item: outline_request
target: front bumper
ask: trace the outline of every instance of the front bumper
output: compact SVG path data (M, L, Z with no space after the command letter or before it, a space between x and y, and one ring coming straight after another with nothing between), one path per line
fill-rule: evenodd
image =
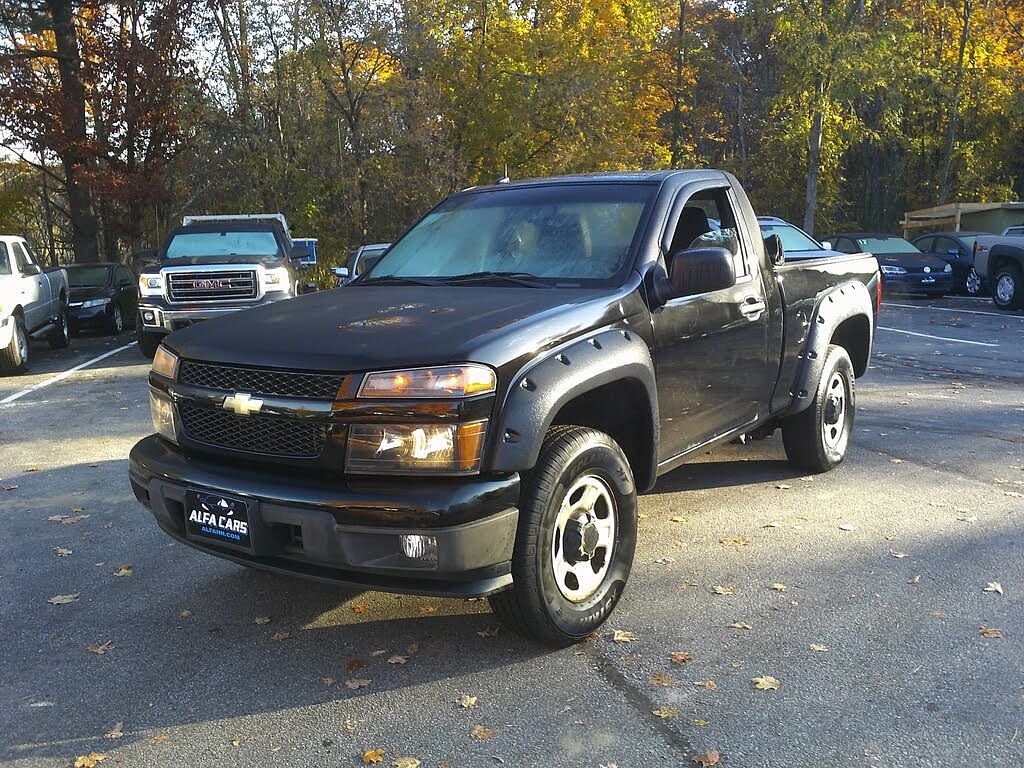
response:
M162 297L148 296L140 299L138 309L140 325L144 331L154 333L169 333L200 321L243 310L257 307L290 298L292 294L282 291L265 294L261 300L239 304L222 304L218 306L202 304L172 304Z
M6 317L0 318L0 349L5 349L10 343L13 336L15 324L14 321L13 316L8 316Z
M449 480L347 478L337 484L291 472L279 477L235 463L214 461L185 454L153 434L137 443L130 453L129 476L135 496L151 511L161 528L172 537L199 550L246 565L356 588L418 594L464 597L487 596L511 585L510 565L518 521L519 476ZM191 537L185 527L185 490L198 489L245 497L250 503L251 551ZM436 561L421 561L404 556L398 536L405 534L431 535L437 539Z
M953 272L933 272L929 274L919 273L910 273L903 275L883 273L883 286L886 291L892 293L939 294L947 294L953 291L954 287Z
M102 305L87 307L81 305L69 304L69 319L70 325L74 328L81 328L99 326L103 325L109 321L111 311L111 304L108 302Z

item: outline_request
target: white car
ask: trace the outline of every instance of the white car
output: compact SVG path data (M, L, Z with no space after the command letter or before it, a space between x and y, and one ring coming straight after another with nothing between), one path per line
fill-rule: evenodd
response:
M66 348L70 341L68 322L68 284L66 272L60 268L43 271L25 239L17 236L0 234L0 373L20 373L26 371L29 360L28 336L45 333L52 348Z

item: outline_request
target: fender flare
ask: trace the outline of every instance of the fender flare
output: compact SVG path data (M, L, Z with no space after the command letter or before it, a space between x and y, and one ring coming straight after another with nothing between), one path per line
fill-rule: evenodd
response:
M633 330L610 329L582 338L533 361L516 375L507 392L496 423L496 442L491 465L493 471L522 471L535 467L544 438L556 415L564 405L579 396L605 385L621 381L635 382L644 390L647 402L642 406L649 414L652 437L649 462L651 477L635 478L637 488L645 488L652 484L656 473L659 430L658 402L653 360L647 342Z
M1018 269L1024 270L1024 248L1006 243L999 243L990 248L987 254L987 262L986 267L987 275L987 279L991 281L995 281L995 271L992 267L993 264L1000 263L1004 261L1008 261L1017 265Z
M844 322L854 317L862 316L867 320L869 329L868 350L868 360L870 356L875 326L872 299L865 285L857 281L851 281L836 286L821 296L811 316L810 329L805 347L798 355L801 363L791 391L792 405L787 415L798 413L807 408L813 400L823 368L829 345L837 328Z

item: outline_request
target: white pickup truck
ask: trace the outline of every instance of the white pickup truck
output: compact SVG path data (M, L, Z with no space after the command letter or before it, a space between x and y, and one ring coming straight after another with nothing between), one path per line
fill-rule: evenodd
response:
M66 272L62 269L41 270L27 242L22 237L0 234L0 374L19 373L26 371L29 360L28 336L45 333L51 348L67 348L70 339L68 327L68 284Z
M990 235L980 236L976 239L974 247L974 267L979 276L991 285L993 301L999 309L1008 310L1024 309L1024 226L1010 226L1005 229L1001 235Z

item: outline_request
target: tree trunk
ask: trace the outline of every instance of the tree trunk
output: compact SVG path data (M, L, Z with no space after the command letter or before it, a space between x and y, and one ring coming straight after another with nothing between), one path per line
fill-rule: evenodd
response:
M803 221L803 229L810 235L814 235L815 216L817 203L818 185L823 134L823 123L824 119L823 106L819 104L814 113L808 141L808 164L805 211Z
M678 17L674 55L674 77L671 146L671 166L676 169L682 161L682 135L683 131L682 118L683 93L684 89L686 51L684 38L686 21L687 0L679 0Z
M970 32L973 9L973 0L963 0L962 15L962 29L959 44L958 59L952 100L947 128L945 146L943 156L943 168L937 204L941 205L946 202L949 192L949 178L952 156L955 145L961 95L964 73L965 54Z
M63 146L59 153L65 176L65 185L72 230L72 246L76 262L97 262L99 258L97 239L97 228L90 191L79 183L79 173L88 163L86 122L85 93L81 78L81 62L71 0L46 0L46 5L52 20L60 79L61 95L60 109L63 132Z

